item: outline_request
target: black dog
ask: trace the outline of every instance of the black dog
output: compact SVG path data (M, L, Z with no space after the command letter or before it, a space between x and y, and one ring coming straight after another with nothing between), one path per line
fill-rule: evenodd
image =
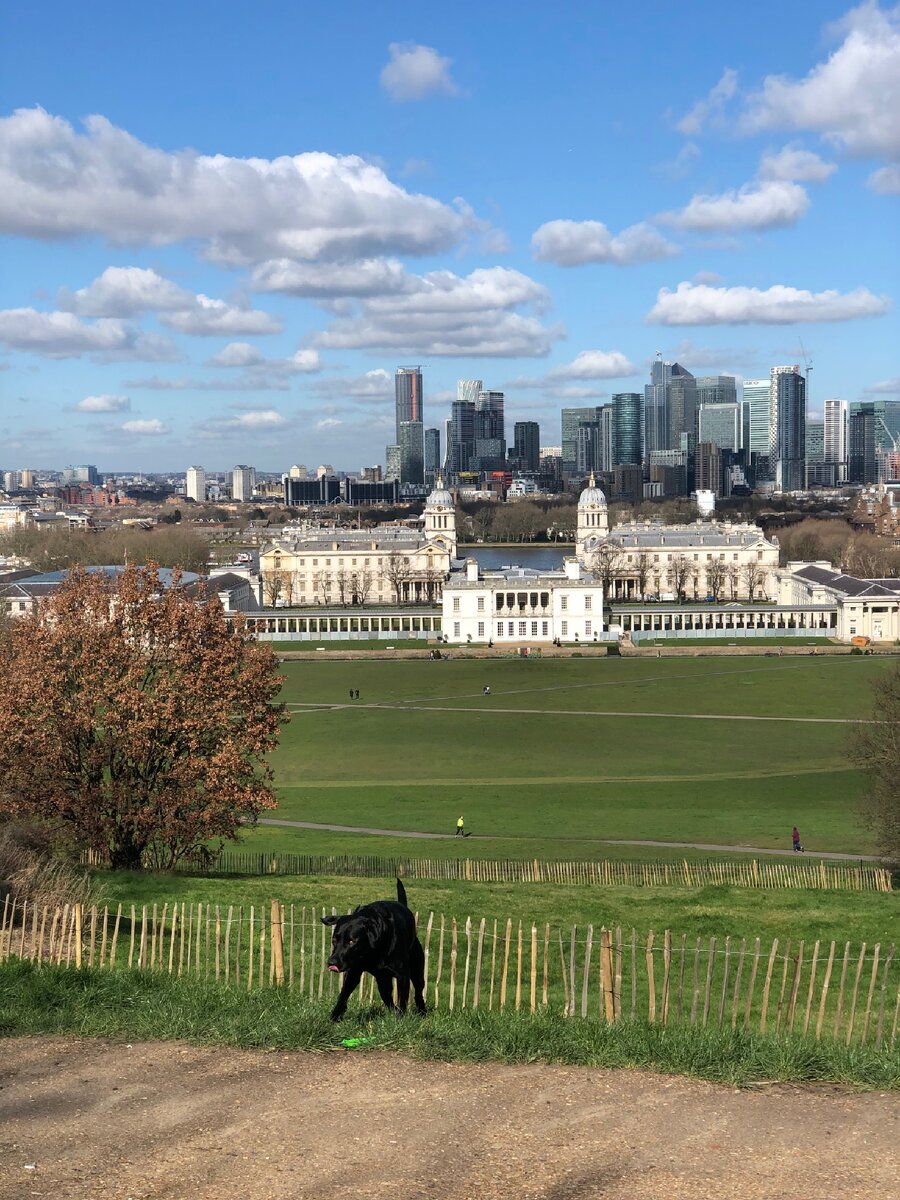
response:
M343 984L331 1017L335 1022L345 1014L348 999L357 987L364 971L374 976L383 1003L394 1010L392 980L397 978L398 1008L400 1014L406 1012L411 982L413 986L416 1009L421 1013L426 1013L424 994L424 953L417 936L414 917L408 906L404 887L398 878L397 883L398 901L380 901L357 907L351 915L322 917L323 924L334 927L332 938L332 952L327 964L329 971L344 972Z

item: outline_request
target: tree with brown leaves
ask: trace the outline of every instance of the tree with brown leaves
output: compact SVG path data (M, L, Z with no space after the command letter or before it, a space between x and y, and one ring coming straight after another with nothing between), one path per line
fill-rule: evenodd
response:
M875 702L871 721L857 726L851 736L850 747L851 757L868 774L868 787L862 802L863 818L873 830L879 850L892 861L900 861L900 667L895 666L878 677L873 686Z
M14 624L0 678L0 773L12 812L35 816L65 827L80 845L110 859L112 867L170 869L187 855L210 856L209 844L235 839L243 826L274 805L271 769L264 757L275 748L286 711L275 701L282 683L273 652L245 636L241 618L227 622L217 598L201 605L184 593L175 571L168 587L155 566L128 567L116 575L73 570L59 590Z

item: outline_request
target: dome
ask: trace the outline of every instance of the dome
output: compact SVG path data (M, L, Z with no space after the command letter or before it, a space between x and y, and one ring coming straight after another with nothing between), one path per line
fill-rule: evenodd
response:
M584 489L580 495L578 503L578 508L585 508L594 506L607 507L606 497L600 488L596 486L594 476L592 471L588 486Z
M439 472L436 481L435 488L429 495L426 502L426 507L434 507L441 506L449 508L454 508L454 501L452 495L443 485L443 478Z

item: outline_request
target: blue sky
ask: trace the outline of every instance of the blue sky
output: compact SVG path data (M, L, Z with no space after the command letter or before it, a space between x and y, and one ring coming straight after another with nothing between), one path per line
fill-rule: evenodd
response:
M141 8L101 1L86 6L10 3L3 18L0 142L0 468L57 467L90 460L104 470L225 469L240 461L280 472L294 462L350 469L380 461L393 434L392 373L398 364L424 364L427 424L442 425L458 377L506 390L508 421L539 419L544 445L559 441L559 409L642 388L656 350L701 374L763 375L776 363L801 361L800 338L812 361L811 402L899 394L897 205L900 177L900 7L760 0L750 7L696 2L415 4L159 3Z

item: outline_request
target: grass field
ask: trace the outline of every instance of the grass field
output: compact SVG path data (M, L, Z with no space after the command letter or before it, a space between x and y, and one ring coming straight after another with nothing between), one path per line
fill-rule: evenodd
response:
M791 825L798 824L809 850L870 853L873 845L855 810L864 780L847 761L848 721L869 716L872 680L889 665L879 658L811 658L595 659L309 662L284 664L285 697L294 715L274 756L281 819L382 829L450 833L461 811L475 836L459 846L443 841L364 839L373 853L564 857L635 854L632 847L601 849L603 839L623 838L787 848ZM248 835L248 847L350 851L363 836L267 828ZM348 701L349 689L360 690L360 701Z

